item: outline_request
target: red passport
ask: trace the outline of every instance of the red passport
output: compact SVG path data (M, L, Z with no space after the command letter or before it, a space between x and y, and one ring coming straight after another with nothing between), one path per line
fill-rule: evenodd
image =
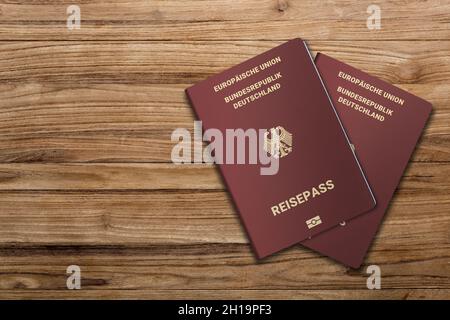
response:
M306 239L373 208L376 203L322 82L305 43L298 38L284 44L186 89L187 94L209 140L220 143L213 149L223 177L258 258L264 257ZM262 169L270 167L268 162L261 162L267 156L273 169L263 174ZM226 152L218 157L218 147L222 144ZM260 154L259 160L255 161L256 148ZM244 144L245 153L237 155ZM242 132L249 133L242 140ZM235 139L233 133L240 137Z
M430 103L348 65L322 54L317 54L315 62L340 118L355 149L356 154L377 200L377 206L369 212L315 237L310 240L303 242L304 245L356 269L361 265L386 211L431 112L432 108Z

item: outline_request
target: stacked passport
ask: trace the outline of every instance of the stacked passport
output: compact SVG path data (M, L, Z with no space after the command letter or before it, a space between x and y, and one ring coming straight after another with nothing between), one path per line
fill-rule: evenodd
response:
M317 251L351 267L357 268L361 265L391 200L431 111L431 104L383 81L323 54L318 54L314 62L304 41L295 39L186 89L189 99L206 133L222 133L227 145L211 154L219 167L258 258L262 258L298 243ZM261 154L272 160L263 162ZM204 134L213 142L212 134ZM276 169L263 171L270 165ZM261 162L253 155L259 153ZM242 145L246 149L239 154Z

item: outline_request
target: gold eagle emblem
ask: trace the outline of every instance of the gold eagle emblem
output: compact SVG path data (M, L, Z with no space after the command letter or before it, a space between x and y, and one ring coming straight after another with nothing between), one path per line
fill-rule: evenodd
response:
M266 131L264 135L264 150L268 153L275 158L282 158L292 152L292 134L285 129L281 126L277 126Z

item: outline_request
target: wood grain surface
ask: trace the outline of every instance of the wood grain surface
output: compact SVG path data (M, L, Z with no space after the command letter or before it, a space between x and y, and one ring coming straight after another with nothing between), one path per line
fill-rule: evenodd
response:
M132 1L68 0L0 1L0 298L78 298L221 299L225 298L270 299L450 299L450 44L450 0L376 1L382 11L382 26L379 31L366 28L367 8L373 1L253 0L140 0ZM194 116L184 94L186 87L295 37L306 39L313 53L323 52L383 79L431 102L435 109L392 202L385 220L362 267L355 271L300 246L296 246L261 261L256 260L216 167L203 165L175 165L171 163L171 133L177 127L192 128ZM66 267L79 264L82 274L82 290L67 290ZM66 7L75 3L81 7L81 30L66 29ZM374 263L382 269L382 290L368 290L366 268Z

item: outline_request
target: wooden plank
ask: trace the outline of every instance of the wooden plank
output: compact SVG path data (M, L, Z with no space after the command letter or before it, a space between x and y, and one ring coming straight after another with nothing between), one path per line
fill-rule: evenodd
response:
M373 31L367 29L366 22L368 16L367 7L373 3L369 1L333 0L322 1L256 0L239 1L229 0L215 0L206 2L198 0L158 0L150 1L140 0L131 2L118 0L105 2L100 0L77 2L81 9L81 29L69 31L66 26L66 8L74 2L66 0L60 1L0 1L2 20L0 24L0 39L7 40L67 40L103 39L150 40L174 40L197 39L211 40L224 39L232 40L243 39L288 39L300 36L307 39L350 39L357 40L378 39L449 39L450 33L448 26L450 19L449 13L450 3L437 0L423 1L417 0L404 2L384 1L381 5L382 29Z
M193 122L196 118L185 99L183 88L188 86L160 85L139 86L129 85L95 85L90 88L60 88L56 85L43 86L31 84L8 90L9 84L0 94L1 104L0 117L0 162L53 162L171 162L171 152L176 143L171 141L171 133L177 128L186 128L193 134ZM402 87L424 98L433 103L434 111L411 161L450 161L450 133L448 129L450 118L450 106L447 93L450 89L450 85L402 85Z
M228 299L233 300L246 299L250 300L273 299L284 299L288 300L293 299L331 299L336 300L353 299L364 300L368 299L383 300L393 299L406 300L448 300L450 293L450 289L413 289L353 290L191 290L187 289L181 290L100 290L96 289L84 290L43 290L29 288L25 289L1 290L0 294L3 299L138 299L161 300L170 299L182 300L186 299L215 300Z
M134 245L179 243L244 243L248 242L228 195L222 191L125 192L36 192L1 192L0 226L2 231L0 235L0 245L24 245L31 244L54 245L95 245ZM431 188L423 189L417 187L412 191L405 186L394 199L387 219L379 236L381 242L389 247L401 245L410 250L416 250L425 243L441 246L448 243L449 218L447 214L450 209L447 189ZM427 190L427 195L421 194L419 190Z
M181 165L158 163L133 163L111 164L107 163L85 164L72 163L44 164L37 163L23 164L0 164L0 190L116 190L120 189L127 190L195 190L199 189L206 190L224 190L225 188L216 166L205 164L185 164ZM415 178L420 183L434 183L436 187L445 189L450 187L450 163L412 163L404 175L405 180L414 186Z
M116 190L120 189L131 190L158 190L199 189L205 190L212 189L224 189L223 185L217 170L214 166L205 164L191 165L126 163L118 164L69 164L61 163L59 164L0 164L0 190Z
M82 275L82 287L86 290L179 290L188 288L190 290L287 290L332 290L337 288L362 290L366 289L366 265L358 270L352 270L323 258L298 246L257 263L247 245L227 244L207 244L209 245L160 246L140 248L103 247L79 248L73 246L67 247L34 247L18 249L9 247L0 249L0 290L20 289L49 290L64 290L66 286L66 267L73 264L80 266ZM407 257L398 252L389 256L384 252L374 250L369 261L380 265L382 273L382 288L387 289L450 289L449 264L449 247L438 248L431 246L425 246L420 250L409 251Z
M0 50L4 55L0 62L0 80L4 80L0 87L0 162L169 162L173 144L169 137L176 127L191 128L194 116L184 94L184 89L194 82L274 46L276 42L254 42L212 43L201 42L167 43L65 43L36 42L0 44ZM450 117L448 92L450 73L450 42L383 42L378 50L379 44L368 41L355 44L330 41L312 42L313 49L327 53L374 74L430 101L434 106L434 112L413 161L448 161L450 157L450 139L447 125ZM53 59L41 59L51 55Z
M244 244L248 242L228 195L225 190L190 190L104 190L64 191L60 190L48 191L2 191L0 199L0 246L52 245L114 245L139 246L164 244L215 243L229 243ZM398 260L397 254L403 250L406 256L415 251L423 251L424 246L434 247L438 250L449 246L448 231L450 227L450 200L448 196L450 164L435 164L417 163L412 165L404 177L390 208L388 216L378 237L379 242L373 250L386 251L380 256ZM176 170L171 175L180 177L179 188L184 188L183 181L188 175ZM206 169L204 175L213 174L213 170ZM49 178L44 176L43 180L58 180L58 177ZM35 172L33 177L39 177L39 173ZM166 179L171 180L170 175Z
M166 84L187 84L194 83L283 43L280 41L184 42L148 42L98 41L86 42L62 41L58 42L44 41L0 42L0 79L17 85L52 82L74 85L78 83L88 85L102 83ZM438 84L447 83L450 76L450 41L357 41L314 41L307 42L313 52L323 52L394 84L418 83L423 84Z
M65 108L56 116L44 111L38 117L37 112L23 110L11 111L9 116L4 115L5 123L0 129L0 162L4 163L43 162L47 163L72 162L78 163L85 162L121 163L126 162L171 162L171 152L176 143L171 141L171 135L175 128L186 128L193 134L193 123L195 119L190 110L186 108L180 109L143 107L113 107L109 108L95 107L83 113L83 107ZM436 108L431 118L411 160L415 162L430 161L450 161L450 139L448 130L446 126L450 119L450 111ZM13 117L22 113L22 118ZM163 118L162 113L166 113L167 117Z

